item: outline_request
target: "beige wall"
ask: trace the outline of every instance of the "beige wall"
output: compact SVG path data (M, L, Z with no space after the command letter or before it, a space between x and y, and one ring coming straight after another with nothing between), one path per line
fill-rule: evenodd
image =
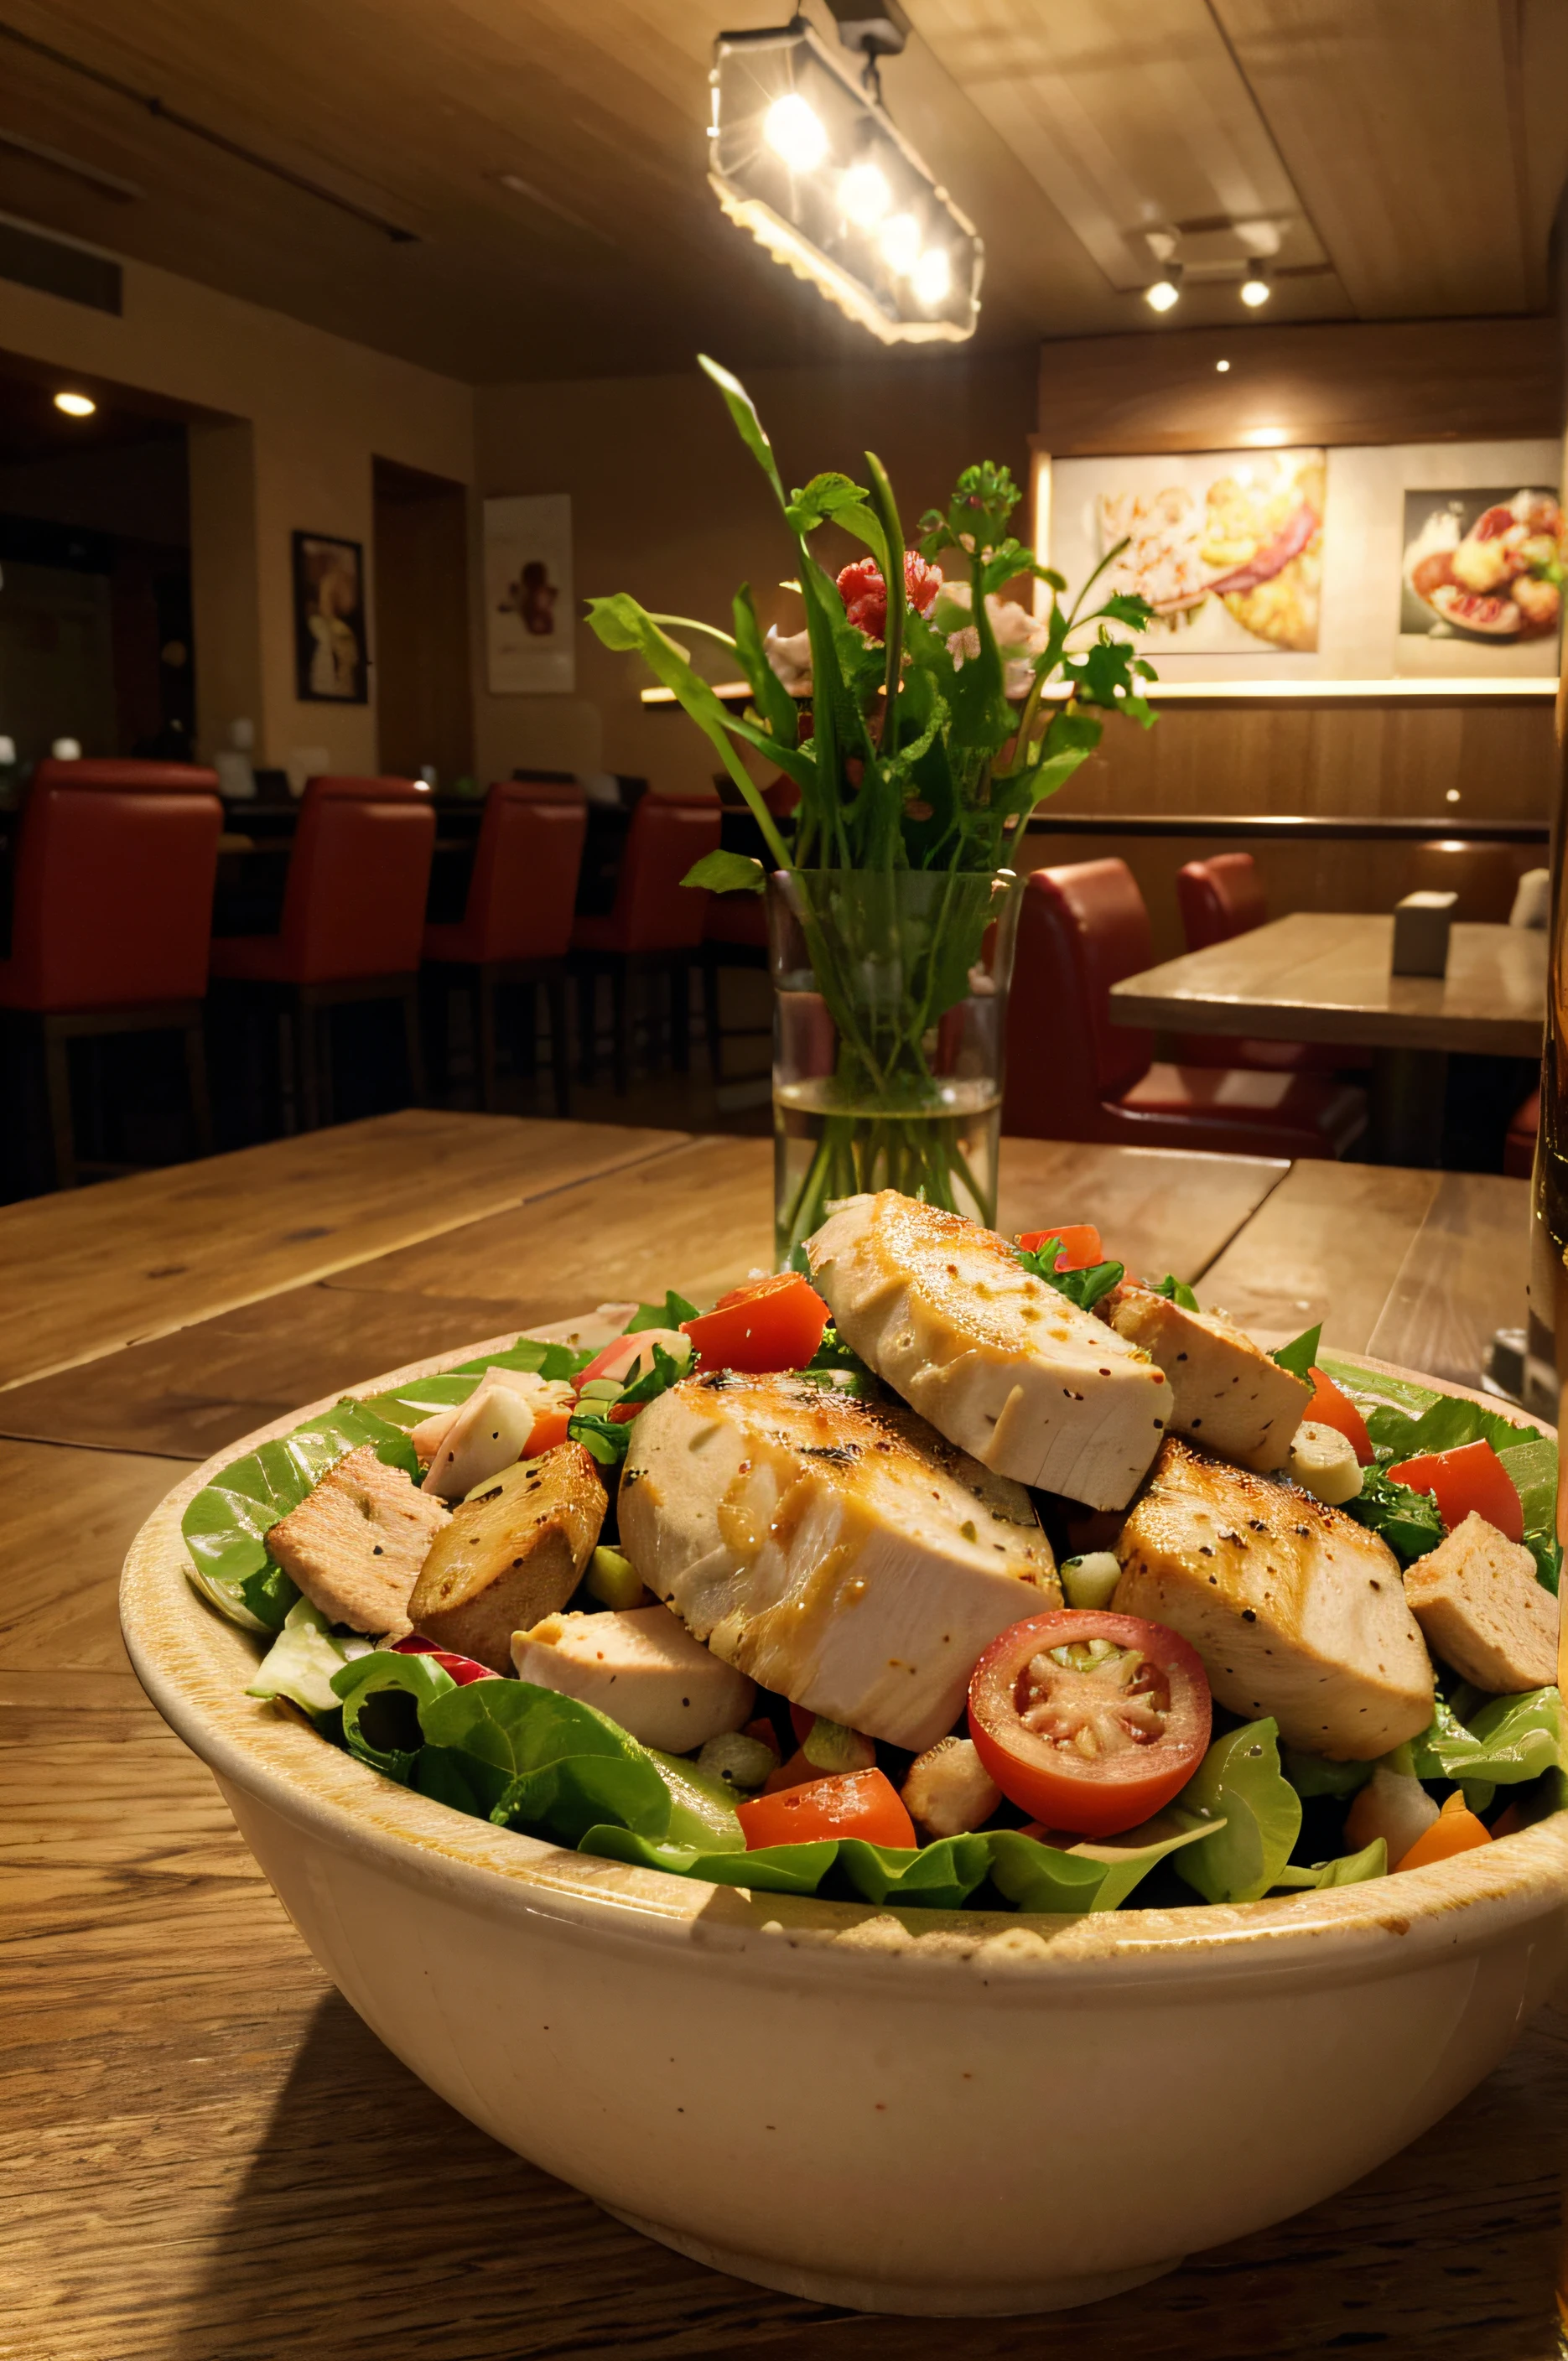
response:
M301 528L363 542L370 598L373 455L467 483L472 478L473 391L465 385L174 276L126 260L123 317L103 313L0 280L0 349L84 379L135 389L215 415L193 434L192 533L200 738L204 752L238 713L257 721L260 759L284 765L294 747L323 748L332 767L361 772L377 767L375 700L363 708L298 702L294 695L290 533Z
M799 598L777 587L793 570L791 545L762 475L737 439L718 396L696 369L681 376L480 388L476 392L476 494L572 493L577 599L624 588L656 611L694 616L727 628L735 588L750 580L763 623L800 629ZM860 368L755 372L748 381L790 487L828 467L864 477L863 451L873 448L890 470L907 533L926 508L945 499L960 467L986 456L1010 465L1025 488L1036 394L1036 357L1029 354L951 362L912 356ZM643 774L663 790L706 785L718 765L705 741L676 709L642 708L638 693L650 678L637 658L610 654L579 624L576 696L490 696L485 686L482 591L476 574L477 750L482 777L505 776L515 764ZM713 678L734 676L722 650L690 641L696 662Z

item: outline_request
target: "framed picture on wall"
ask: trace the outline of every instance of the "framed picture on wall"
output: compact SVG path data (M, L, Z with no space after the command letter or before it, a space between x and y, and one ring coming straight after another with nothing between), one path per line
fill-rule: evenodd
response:
M487 499L483 505L483 544L488 690L493 694L575 691L576 628L570 495L561 494Z
M360 543L297 531L292 534L294 620L296 652L296 695L301 701L364 704L368 702L367 635L365 617L363 546Z
M1554 649L1561 622L1561 584L1568 554L1568 524L1554 489L1518 484L1457 490L1407 490L1404 496L1399 621L1400 641L1467 644L1479 670L1501 650L1542 641Z

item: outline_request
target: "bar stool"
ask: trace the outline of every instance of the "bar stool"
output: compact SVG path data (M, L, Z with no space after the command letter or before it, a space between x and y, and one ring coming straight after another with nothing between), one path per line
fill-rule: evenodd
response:
M1343 1156L1365 1126L1365 1094L1354 1087L1295 1074L1156 1063L1152 1032L1111 1022L1110 985L1153 964L1152 928L1137 884L1124 862L1110 859L1034 872L1025 880L1008 1022L1003 1130L1021 1136L1309 1159Z
M570 1069L565 983L575 900L587 824L587 799L575 782L532 783L512 780L494 784L488 792L462 920L452 924L425 924L422 941L426 973L441 995L441 1039L444 1040L446 987L459 982L471 993L477 1071L483 1106L493 1112L497 1103L496 1047L497 995L502 987L521 989L526 1019L516 1036L529 1071L532 1068L536 986L543 984L549 1007L556 1112L564 1118L569 1112Z
M678 1072L689 1066L689 972L700 953L708 899L705 891L682 888L681 881L696 862L720 847L721 814L717 797L669 797L648 792L633 809L612 909L607 917L577 917L572 930L572 964L578 979L580 1077L591 1084L597 1070L597 984L601 972L610 978L613 1014L612 1066L616 1092L624 1095L630 1078L629 993L632 979L663 973L669 980L672 1057Z
M330 1010L352 1003L395 1001L401 1006L411 1094L416 1104L425 1096L419 1023L418 973L436 823L426 788L415 781L390 777L317 776L307 783L290 860L280 933L217 939L212 945L212 976L291 1019L299 1126L313 1129L331 1114Z
M50 761L37 765L19 824L10 956L0 962L0 1005L16 1031L40 1044L56 1186L74 1187L80 1175L71 1103L69 1045L72 1039L178 1030L183 1037L192 1129L196 1153L211 1153L212 1140L203 1032L214 887L223 817L215 772L187 764L105 760Z
M1189 952L1209 948L1261 927L1268 918L1267 901L1252 855L1231 851L1185 864L1177 873L1178 900ZM1343 1070L1368 1071L1372 1062L1371 1051L1351 1046L1184 1033L1177 1038L1178 1055L1185 1065L1291 1072L1333 1072Z

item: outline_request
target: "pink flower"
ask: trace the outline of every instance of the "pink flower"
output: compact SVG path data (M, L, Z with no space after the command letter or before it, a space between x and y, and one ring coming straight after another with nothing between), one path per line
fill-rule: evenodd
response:
M837 586L845 604L847 620L870 641L880 641L884 637L886 621L885 585L879 567L872 558L862 559L847 566L838 576ZM942 574L913 550L905 551L905 585L910 604L922 615L929 609L942 587Z

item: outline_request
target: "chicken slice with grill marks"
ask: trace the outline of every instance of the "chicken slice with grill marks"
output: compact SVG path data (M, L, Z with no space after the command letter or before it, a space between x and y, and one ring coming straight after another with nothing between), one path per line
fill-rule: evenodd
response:
M1433 1710L1433 1673L1421 1635L1406 1602L1399 1567L1386 1543L1354 1520L1293 1487L1220 1462L1177 1437L1165 1443L1147 1488L1128 1516L1115 1548L1124 1572L1112 1601L1115 1611L1139 1615L1176 1631L1200 1653L1215 1699L1247 1719L1272 1715L1286 1743L1310 1752L1351 1761L1374 1759L1428 1728Z

